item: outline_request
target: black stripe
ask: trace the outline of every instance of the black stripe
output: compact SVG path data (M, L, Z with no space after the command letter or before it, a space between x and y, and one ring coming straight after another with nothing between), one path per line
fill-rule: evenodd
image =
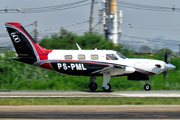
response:
M25 27L21 26L20 26L22 30L23 28L23 30L34 43L37 43L31 36L24 28Z

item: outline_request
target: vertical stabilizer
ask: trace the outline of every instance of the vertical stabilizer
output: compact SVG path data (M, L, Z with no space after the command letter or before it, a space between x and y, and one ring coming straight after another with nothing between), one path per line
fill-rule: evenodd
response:
M47 50L39 46L36 42L29 34L20 23L14 22L9 22L5 23L5 25L6 27L13 44L18 55L18 58L16 60L30 64L32 64L38 61L42 60L47 59L47 54L52 51L51 50Z

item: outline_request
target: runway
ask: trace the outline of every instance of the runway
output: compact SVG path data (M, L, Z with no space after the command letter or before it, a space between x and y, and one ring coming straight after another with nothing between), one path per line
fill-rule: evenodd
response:
M89 91L0 91L0 98L4 98L25 97L54 97L58 98L69 97L170 97L179 98L180 96L180 91L113 91L109 92L97 91L93 92Z
M122 105L114 106L116 105L110 106L105 105L95 106L92 105L88 106L83 106L77 105L79 106L74 105L76 106L0 106L0 119L47 119L72 119L70 120L79 119L93 119L91 120L100 119L109 119L113 120L118 119L124 120L123 119L169 119L179 119L180 117L180 106L174 105L170 105L166 106L162 105Z
M97 120L109 119L114 120L121 119L119 120L136 119L143 119L141 120L149 119L147 120L154 119L164 119L168 120L176 119L176 120L180 118L180 105L70 105L66 106L62 105L54 106L56 105L44 106L25 106L22 105L18 106L0 106L0 120L2 119L11 120L17 119L21 120L24 119L28 120L37 119L41 120L56 119L77 120L82 119L94 120L99 119ZM126 97L174 97L179 98L180 96L180 91L114 91L108 92L98 91L94 92L88 91L0 91L0 98L25 97L41 97L45 99L47 97L57 98L70 97Z

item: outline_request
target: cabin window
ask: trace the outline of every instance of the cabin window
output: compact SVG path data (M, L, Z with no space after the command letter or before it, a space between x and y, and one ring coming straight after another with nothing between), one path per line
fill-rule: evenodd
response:
M118 59L115 54L106 54L106 60L118 60Z
M85 60L85 55L83 54L79 54L78 56L78 60Z
M98 60L98 55L96 54L92 54L91 56L91 60Z
M66 55L64 56L65 60L72 60L72 55Z

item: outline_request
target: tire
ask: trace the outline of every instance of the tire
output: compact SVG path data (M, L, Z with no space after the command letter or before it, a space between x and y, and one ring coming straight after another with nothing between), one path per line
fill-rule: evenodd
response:
M107 86L108 84L109 88L110 89L105 89L105 87L101 87L103 88L103 91L107 92L111 90L111 86L108 82Z
M144 89L147 91L148 91L152 88L151 87L149 84L145 84L147 85L144 85Z
M95 91L97 88L98 87L96 83L94 82L93 82L89 84L89 88L91 91Z

